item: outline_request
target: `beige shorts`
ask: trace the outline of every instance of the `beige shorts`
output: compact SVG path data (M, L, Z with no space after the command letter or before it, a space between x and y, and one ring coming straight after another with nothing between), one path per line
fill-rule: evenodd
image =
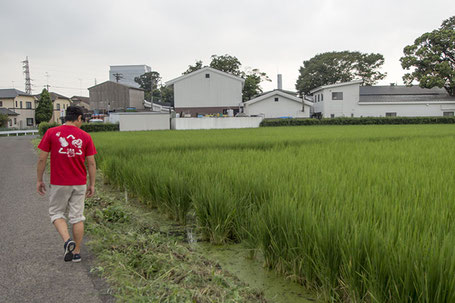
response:
M68 214L69 222L71 224L73 224L86 220L83 214L84 210L84 206L86 190L86 185L68 186L50 185L50 194L49 213L52 223L57 219L61 218L67 220L65 214Z

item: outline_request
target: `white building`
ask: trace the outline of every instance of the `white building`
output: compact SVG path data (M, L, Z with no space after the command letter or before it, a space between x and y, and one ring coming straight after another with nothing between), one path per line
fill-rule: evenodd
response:
M336 117L374 117L397 116L411 117L424 116L442 116L449 115L453 116L455 111L455 97L449 96L445 90L440 88L426 89L415 86L361 86L362 81L357 80L355 81L323 86L316 88L310 92L313 98L313 115L317 117L331 118Z
M312 103L297 97L295 94L278 89L260 95L255 98L243 103L244 113L250 116L261 116L265 118L279 118L283 117L302 118L306 118L310 117L310 110L312 106Z
M245 80L239 77L209 67L205 67L201 69L166 82L166 86L174 85L174 108L177 113L189 114L193 116L200 114L212 114L221 113L226 114L229 109L234 110L234 113L237 113L242 102L242 91Z
M109 79L110 81L138 88L140 87L138 83L134 81L135 77L139 77L145 73L151 72L151 67L146 65L118 65L116 66L110 66L109 75ZM118 77L118 81L117 80Z

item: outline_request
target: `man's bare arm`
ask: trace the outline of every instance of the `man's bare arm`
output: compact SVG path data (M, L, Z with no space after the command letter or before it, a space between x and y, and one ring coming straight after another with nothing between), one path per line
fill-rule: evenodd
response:
M46 167L47 160L49 153L44 151L41 151L39 157L37 167L37 186L36 184L37 191L40 195L44 195L46 191L46 189L45 185L43 181L43 177L44 171Z
M92 154L92 156L87 156L86 159L88 168L89 178L89 185L87 189L86 196L89 197L93 196L95 192L96 169L96 163L95 158Z

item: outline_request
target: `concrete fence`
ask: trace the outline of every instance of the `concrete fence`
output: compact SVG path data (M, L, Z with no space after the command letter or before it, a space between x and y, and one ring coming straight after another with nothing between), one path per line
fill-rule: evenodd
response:
M262 117L224 117L220 118L210 117L206 117L202 118L171 118L171 129L176 130L183 130L206 129L224 129L247 128L257 128L263 119Z

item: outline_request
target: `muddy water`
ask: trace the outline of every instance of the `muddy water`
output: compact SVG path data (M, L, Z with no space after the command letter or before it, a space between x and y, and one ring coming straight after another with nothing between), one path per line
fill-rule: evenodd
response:
M301 285L287 280L272 271L265 269L257 258L253 259L248 258L249 254L247 250L243 248L240 244L232 245L216 246L206 243L198 243L196 246L204 253L205 257L217 262L226 270L237 276L238 278L252 287L263 291L267 299L272 302L281 303L301 303L316 302L315 297L307 293Z

